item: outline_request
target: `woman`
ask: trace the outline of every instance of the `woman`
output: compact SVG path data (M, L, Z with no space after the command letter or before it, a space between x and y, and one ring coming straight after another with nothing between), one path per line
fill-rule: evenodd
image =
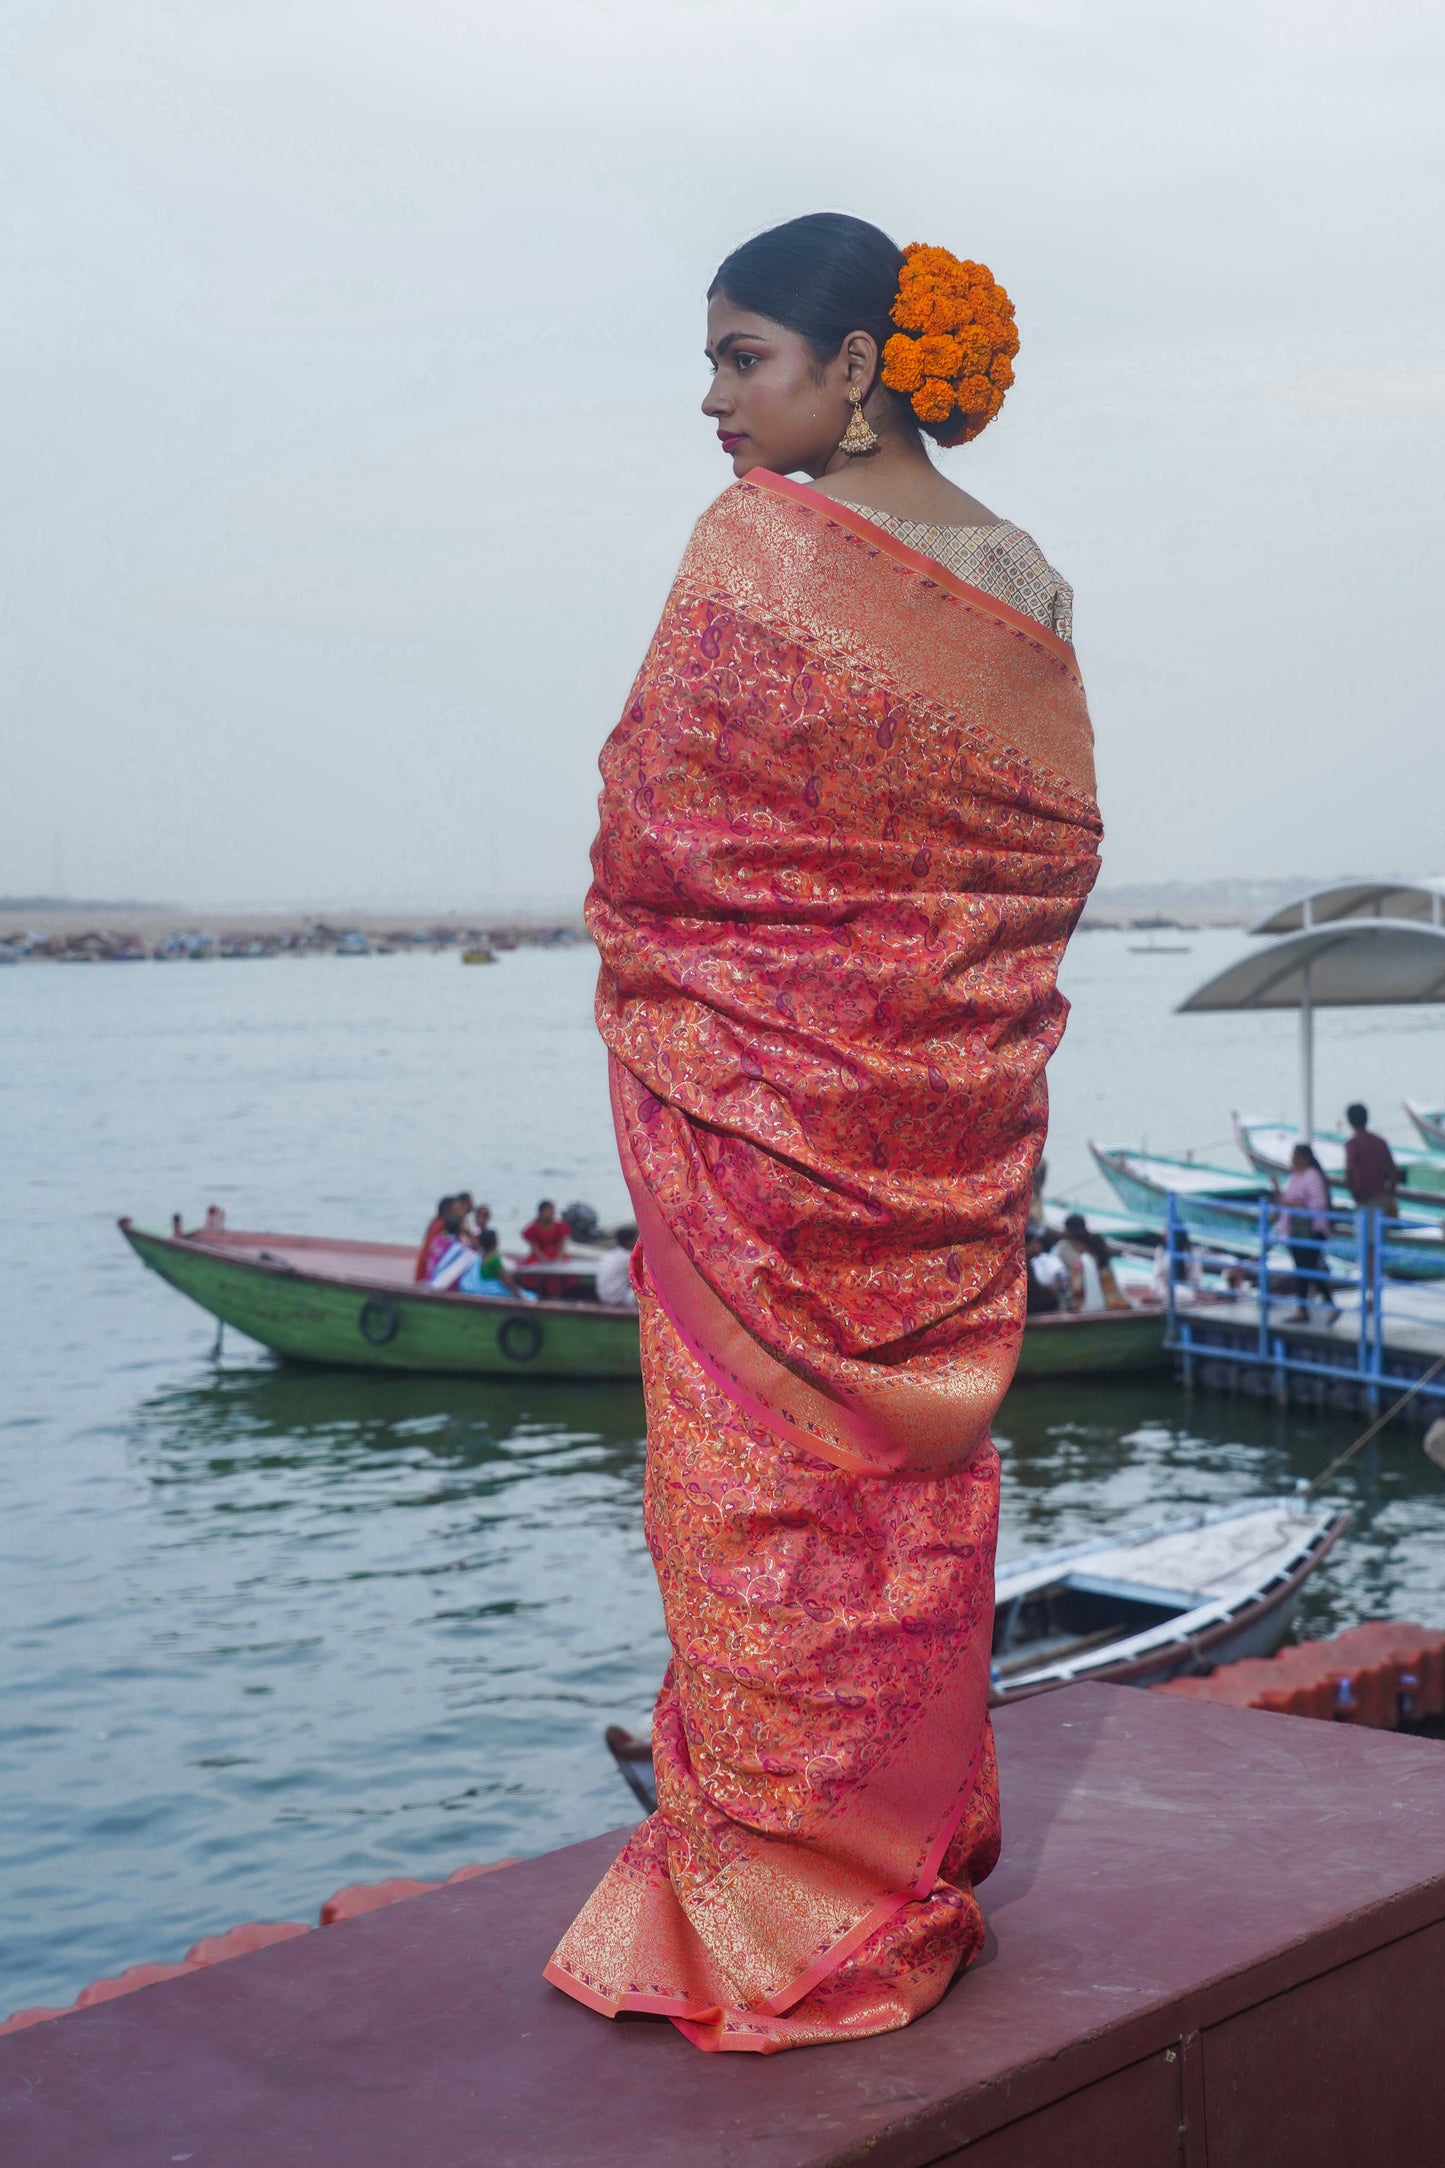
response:
M1275 1186L1281 1209L1277 1216L1276 1233L1288 1246L1295 1266L1294 1291L1297 1306L1284 1322L1309 1323L1311 1298L1317 1294L1325 1308L1325 1322L1332 1325L1338 1317L1325 1257L1325 1245L1329 1232L1329 1192L1326 1177L1310 1144L1301 1141L1292 1148L1291 1169L1282 1190Z
M699 523L623 719L608 743L588 921L603 957L598 996L620 1151L642 1238L638 1274L649 1443L644 1515L674 1651L653 1719L659 1811L640 1827L555 1952L547 1978L596 2010L661 2013L702 2048L767 2051L891 2030L932 2006L984 1939L974 1888L998 1855L997 1787L987 1712L998 1462L987 1432L1016 1360L1025 1307L1024 1232L1047 1108L1042 1070L1064 1027L1056 965L1098 867L1090 727L1069 636L1069 592L1029 539L941 476L924 446L975 437L1011 382L1012 307L986 271L936 250L901 251L874 227L832 215L798 220L745 244L720 267L708 300L709 415L738 478Z

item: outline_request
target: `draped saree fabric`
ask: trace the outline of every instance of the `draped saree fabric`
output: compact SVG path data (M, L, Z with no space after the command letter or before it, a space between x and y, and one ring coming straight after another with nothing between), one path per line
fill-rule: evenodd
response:
M588 921L602 956L597 1015L608 1048L616 1132L641 1237L635 1260L649 1429L644 1515L673 1651L653 1720L659 1810L641 1825L556 1950L546 1977L596 2010L667 2015L700 2047L766 2051L890 2030L932 2006L984 1938L975 1891L999 1851L997 1787L987 1710L999 1467L988 1427L1013 1372L1025 1309L1023 1229L1046 1120L1045 1065L1064 1028L1056 965L1098 867L1089 718L1071 647L822 494L758 471L726 491L699 523L624 717L608 743Z

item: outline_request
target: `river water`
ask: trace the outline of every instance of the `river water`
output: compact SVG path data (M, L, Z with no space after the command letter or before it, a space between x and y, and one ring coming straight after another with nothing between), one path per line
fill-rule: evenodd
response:
M220 1202L234 1224L410 1240L440 1191L470 1185L512 1235L543 1193L624 1213L589 1002L596 962L588 948L517 951L491 969L460 969L456 954L106 967L23 966L0 972L0 1296L4 1317L0 1476L0 2009L71 1998L84 1982L248 1918L310 1918L335 1887L557 1846L629 1819L629 1802L599 1738L607 1720L644 1725L666 1646L639 1523L644 1421L639 1390L286 1372L233 1336L216 1368L211 1321L142 1269L113 1229L118 1213L158 1226ZM1079 937L1065 967L1075 1015L1053 1073L1050 1188L1104 1204L1085 1139L1195 1148L1229 1166L1228 1108L1286 1114L1296 1097L1293 1029L1288 1017L1176 1018L1172 1003L1240 947L1234 934L1191 935L1189 955L1135 955L1125 935ZM1273 1490L1320 1467L1353 1433L1349 1423L1200 1398L1157 1383L1017 1389L1002 1411L1005 1555ZM1359 1456L1338 1487L1358 1509L1355 1530L1307 1592L1304 1631L1387 1613L1445 1623L1445 1481L1402 1427ZM1318 1030L1321 1114L1363 1095L1388 1133L1407 1136L1400 1096L1445 1097L1441 1030L1429 1011L1322 1017Z

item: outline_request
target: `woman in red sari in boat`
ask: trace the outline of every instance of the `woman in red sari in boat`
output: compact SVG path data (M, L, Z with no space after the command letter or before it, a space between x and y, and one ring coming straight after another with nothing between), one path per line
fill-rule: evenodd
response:
M598 998L620 1150L641 1236L636 1262L649 1427L645 1515L673 1652L653 1721L659 1810L640 1827L557 1948L546 1977L594 2010L665 2015L701 2048L766 2052L893 2029L930 2008L984 1940L976 1889L999 1853L997 1778L987 1712L999 1464L988 1427L1013 1373L1025 1309L1024 1227L1047 1113L1044 1068L1064 1029L1056 967L1098 867L1090 724L1071 642L1070 592L1028 536L943 478L924 445L966 442L993 417L1012 378L1013 308L987 271L934 248L903 251L862 221L824 214L760 235L724 262L709 294L710 417L737 478L699 522L624 716L608 743L589 923L603 958Z

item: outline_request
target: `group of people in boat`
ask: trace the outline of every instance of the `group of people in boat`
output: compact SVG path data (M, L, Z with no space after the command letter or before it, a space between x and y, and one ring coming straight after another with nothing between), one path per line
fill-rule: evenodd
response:
M1102 1237L1090 1231L1082 1213L1067 1214L1062 1235L1055 1236L1041 1223L1031 1224L1026 1235L1027 1280L1026 1306L1029 1316L1065 1312L1079 1314L1129 1308L1129 1303L1118 1284L1112 1268L1113 1253Z
M417 1281L438 1292L452 1292L490 1299L538 1299L533 1291L521 1287L501 1256L489 1208L466 1191L442 1197L420 1245L414 1276Z
M551 1199L540 1200L533 1220L521 1231L527 1253L518 1266L534 1284L524 1285L502 1257L489 1207L465 1191L441 1197L419 1248L413 1278L430 1289L482 1298L536 1301L581 1293L572 1274L532 1272L533 1265L557 1265L568 1258L572 1229ZM631 1258L637 1239L637 1227L623 1224L616 1231L595 1272L596 1301L612 1307L636 1308L636 1298L631 1282Z

